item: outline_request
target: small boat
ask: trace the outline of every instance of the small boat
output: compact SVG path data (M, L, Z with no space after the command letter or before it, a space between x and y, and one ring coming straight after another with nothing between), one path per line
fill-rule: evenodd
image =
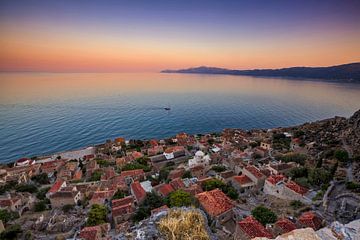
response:
M165 106L164 110L168 111L172 109L170 107L166 107Z

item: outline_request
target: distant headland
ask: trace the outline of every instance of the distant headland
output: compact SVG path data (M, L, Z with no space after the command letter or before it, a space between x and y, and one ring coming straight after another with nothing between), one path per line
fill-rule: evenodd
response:
M302 78L316 79L331 80L340 80L348 82L353 82L360 83L360 62L355 62L357 63L352 63L334 66L324 67L295 67L276 69L264 69L242 70L235 70L222 68L212 67L208 67L204 66L192 68L175 70L164 70L160 73L180 73L203 74L214 74L235 75L239 75L269 77L279 77Z

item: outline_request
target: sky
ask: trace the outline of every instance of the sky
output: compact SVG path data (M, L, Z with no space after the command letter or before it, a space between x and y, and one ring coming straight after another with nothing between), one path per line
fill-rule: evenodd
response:
M0 0L0 71L39 71L62 72L108 72L159 71L163 69L174 69L201 66L212 66L236 69L277 68L295 66L327 66L360 61L360 1L356 0L291 1L287 0L242 1L210 0L167 0L131 0L127 1L117 0L64 0L58 1L46 0L42 1L34 0L19 1L15 0Z

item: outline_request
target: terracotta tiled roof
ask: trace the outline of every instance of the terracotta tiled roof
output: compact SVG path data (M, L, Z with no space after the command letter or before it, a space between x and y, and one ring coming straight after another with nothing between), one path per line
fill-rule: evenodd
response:
M130 213L134 212L133 206L132 203L127 203L129 204L125 204L117 207L113 207L112 210L112 216L115 217Z
M315 214L314 212L310 211L302 214L299 219L298 219L300 223L306 227L310 227L316 230L320 229L321 225L322 225L322 221L320 217Z
M241 185L247 184L252 182L252 180L248 177L245 175L243 174L239 176L235 176L233 177L234 181L235 181Z
M61 187L64 182L64 180L60 179L58 179L52 186L49 190L48 193L54 193L60 190Z
M141 185L138 181L131 183L131 187L132 191L135 196L136 200L139 202L145 199L146 195L146 193L142 186Z
M232 202L222 191L218 189L216 189L209 191L200 193L196 195L196 197L199 201L201 205L210 216L215 217L233 208L233 206L234 206Z
M200 185L196 184L194 184L188 187L183 189L186 192L190 193L191 195L195 195L203 192L203 191Z
M19 198L11 198L9 199L0 199L0 207L10 207L15 203L21 199Z
M181 188L185 187L184 183L181 178L177 178L173 180L170 182L170 185L176 190L180 189Z
M308 192L308 188L307 190L306 188L301 186L293 181L290 181L285 184L286 188L287 187L295 192L300 194L303 195Z
M282 218L278 220L275 224L275 226L276 226L282 230L281 234L283 234L291 231L295 229L296 229L296 225L288 219L286 218Z
M109 190L107 191L98 191L94 192L92 198L91 198L92 200L101 199L107 199L112 198L112 197L115 193L115 191L113 190Z
M32 159L28 158L21 158L19 159L15 162L20 163L27 161L30 161Z
M131 152L133 153L131 154L134 159L136 159L140 158L144 156L141 152L133 151L135 152Z
M252 165L248 165L248 166L244 168L252 174L252 175L258 179L263 178L264 176L257 168Z
M132 196L128 196L121 199L118 199L112 200L112 206L113 208L116 207L127 204L131 203L132 204L134 200Z
M174 189L170 184L161 184L155 187L156 191L157 191L163 196L168 196L172 191L173 193Z
M144 175L144 173L143 169L138 169L134 170L122 171L120 175L123 177L134 176L139 176Z
M119 137L115 139L115 142L118 143L125 143L125 138Z
M281 181L285 179L285 176L281 175L272 175L268 177L267 180L269 182L274 185Z
M79 237L82 239L89 240L96 240L100 231L99 227L98 226L95 226L91 227L86 227L80 231Z
M53 199L58 198L62 199L67 198L74 199L75 197L78 193L78 191L60 191L56 192L49 197Z
M264 237L271 238L273 237L271 233L259 222L254 218L251 216L246 217L246 218L239 222L238 223L239 228L250 238L260 237Z
M198 166L195 166L189 170L192 172L201 171L205 169L204 166L200 165L196 165Z
M173 179L182 177L185 171L183 168L179 168L181 169L177 169L170 171L168 178L169 176L169 179Z

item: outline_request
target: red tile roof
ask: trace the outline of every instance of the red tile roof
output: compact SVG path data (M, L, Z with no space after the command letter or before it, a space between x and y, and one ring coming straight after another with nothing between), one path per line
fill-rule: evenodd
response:
M94 192L92 197L91 200L104 199L111 199L115 193L115 191L113 190L110 190L106 191L98 191Z
M174 189L170 184L161 184L155 187L156 191L160 193L163 196L168 196L172 191L173 193Z
M272 175L268 177L267 180L268 181L272 184L274 185L281 181L285 179L285 176L281 175Z
M123 177L125 177L132 176L130 177L136 176L140 176L144 175L144 173L143 169L138 169L134 170L122 171L120 175Z
M259 222L254 218L251 216L249 216L247 217L239 222L238 221L238 226L249 238L262 237L272 238L273 237L271 233Z
M98 236L100 233L100 228L97 226L94 226L90 227L86 227L83 229L81 231L79 235L80 238L87 240L96 240Z
M289 232L295 229L296 229L296 225L288 219L286 218L282 218L278 220L275 224L276 227L280 228L282 232L280 233L283 234Z
M257 168L252 165L248 165L248 166L244 168L248 171L254 176L258 179L263 178L264 176Z
M27 161L30 161L32 159L28 158L21 158L19 159L15 162L20 163Z
M1 199L0 202L0 207L6 208L4 207L10 207L15 203L21 199L19 198L12 198L10 199Z
M54 193L60 190L61 187L64 182L64 180L60 179L58 179L52 186L49 190L48 193Z
M232 202L222 191L218 189L216 189L209 191L200 193L196 195L196 197L199 201L201 205L204 209L210 216L215 217L233 208L233 206L234 206Z
M190 193L191 195L195 195L200 193L203 192L203 191L200 185L196 184L194 184L188 187L183 189L186 192Z
M170 182L170 185L176 190L180 189L181 188L185 187L185 185L182 179L181 178L177 178L173 180Z
M293 181L290 181L285 184L286 188L287 187L295 192L300 194L303 195L308 192L308 189L304 187L301 186Z
M128 196L121 199L118 199L112 200L112 205L113 209L115 207L119 207L119 206L131 203L132 204L134 200L132 196Z
M241 185L247 184L252 182L252 180L248 177L245 175L243 174L239 176L235 176L233 177L234 181L235 181Z
M141 185L138 181L134 182L133 182L130 187L131 187L133 193L137 201L140 202L145 199L146 195L146 193L142 186Z
M112 216L115 217L134 212L134 209L132 203L127 203L129 204L125 204L117 207L113 207L112 210Z
M299 219L298 219L300 223L306 227L310 227L316 230L320 229L322 224L322 219L313 212L311 211L310 211L302 214Z

